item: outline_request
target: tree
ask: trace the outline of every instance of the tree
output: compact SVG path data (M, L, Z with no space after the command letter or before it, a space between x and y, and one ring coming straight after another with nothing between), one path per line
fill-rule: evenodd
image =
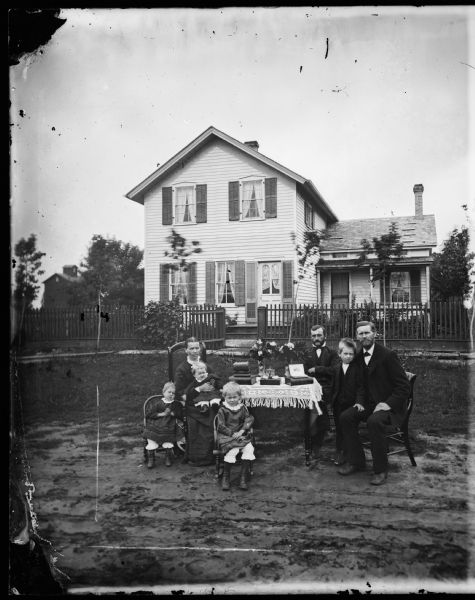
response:
M397 229L396 223L392 221L387 234L382 234L381 237L373 237L370 243L365 237L361 241L362 250L358 262L368 264L372 272L370 279L372 286L374 281L383 280L383 343L386 344L386 284L388 269L401 257L403 250L403 245L400 241L401 237ZM368 259L369 254L376 254L376 261Z
M139 268L143 258L143 251L136 246L111 238L105 238L97 234L92 237L85 260L81 262L81 278L79 282L71 285L69 291L71 305L95 303L98 317L96 350L99 348L102 317L108 319L108 314L103 313L103 304L119 306L125 304L143 304L143 269Z
M15 310L19 312L19 317L18 328L21 336L25 311L32 307L33 301L37 298L40 286L37 278L45 273L41 266L41 260L45 253L36 249L36 234L31 234L28 239L22 238L17 243L14 248L14 253L17 259L13 259L13 266L15 270L15 288L13 296ZM21 338L17 341L21 344Z
M176 231L172 228L170 235L166 239L170 247L170 250L165 250L164 255L172 260L167 265L169 269L175 271L180 270L187 271L190 264L189 257L197 253L201 253L202 250L199 246L199 242L195 240L189 242Z
M448 239L445 241L441 253L433 253L434 259L431 269L431 294L433 299L438 300L447 300L453 298L457 298L461 299L469 297L472 286L470 279L470 275L473 265L473 261L475 254L469 251L470 238L469 229L465 226L461 226L460 232L456 227L451 233Z
M305 278L310 278L315 275L315 268L320 259L320 248L321 242L324 236L322 233L315 231L305 231L303 235L303 244L296 243L296 234L291 231L291 238L296 250L298 258L298 268L297 279L293 281L295 285L293 294L292 313L289 331L288 342L290 343L291 339L293 322L295 317L296 307L296 301L300 282Z
M113 238L106 238L97 234L92 237L89 245L86 258L81 262L80 280L71 284L69 291L69 305L74 305L95 303L98 299L98 293L107 305L143 305L144 287L144 270L140 266L143 259L143 251L137 246Z

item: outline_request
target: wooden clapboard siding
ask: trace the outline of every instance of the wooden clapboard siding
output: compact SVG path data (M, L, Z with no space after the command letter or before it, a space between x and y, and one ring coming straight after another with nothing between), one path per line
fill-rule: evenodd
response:
M297 304L312 304L317 302L317 282L315 272L308 270L306 275L299 283L297 294ZM304 200L301 195L297 192L296 213L296 234L298 243L302 245L304 237L304 233L309 228L305 225L304 212ZM325 229L325 221L315 211L314 216L314 225L316 229ZM296 259L295 267L296 279L298 271L298 264Z
M176 169L146 194L144 202L145 214L145 302L159 298L159 263L164 261L164 253L168 248L166 240L173 226L162 226L162 199L161 188L174 185L184 181L207 185L207 222L190 225L178 225L174 228L188 240L198 240L203 253L196 255L197 283L197 303L205 302L206 292L205 262L212 260L270 260L295 259L294 247L290 235L295 223L296 191L295 181L265 165L255 158L244 153L221 140L213 140L184 164ZM258 177L277 177L277 218L254 221L229 221L228 182L254 175Z

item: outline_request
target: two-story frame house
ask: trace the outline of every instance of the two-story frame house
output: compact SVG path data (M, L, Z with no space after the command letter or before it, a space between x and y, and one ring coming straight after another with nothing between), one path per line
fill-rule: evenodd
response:
M296 244L302 243L304 231L322 230L338 220L311 181L258 152L258 142L242 143L213 127L209 128L128 193L126 197L145 206L145 303L154 300L168 300L177 295L184 304L215 304L225 307L229 316L236 316L239 324L256 322L258 305L292 303L298 266ZM188 241L197 240L202 252L194 255L194 262L186 272L168 270L165 252L170 249L166 239L173 228ZM298 287L297 303L316 303L318 298L315 275L304 279Z
M240 142L213 127L209 128L129 192L125 196L145 206L145 304L152 300L169 300L177 295L184 304L210 304L224 306L229 317L236 317L239 325L256 323L258 306L292 303L303 304L328 303L344 304L383 299L379 287L371 284L371 267L357 263L363 238L371 239L387 232L391 223L396 222L404 247L404 255L386 281L388 301L425 302L429 300L429 272L432 250L436 245L434 215L422 215L422 184L415 185L416 207L415 216L339 221L312 182L260 153L257 142ZM167 239L173 228L188 241L197 240L202 251L187 271L168 270L165 252L170 250ZM308 270L297 287L298 264L297 245L302 244L305 231L325 232L320 249L320 260L315 270Z

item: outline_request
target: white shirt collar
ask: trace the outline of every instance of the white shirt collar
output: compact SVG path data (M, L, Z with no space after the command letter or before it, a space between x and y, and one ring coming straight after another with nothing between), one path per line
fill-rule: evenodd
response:
M372 355L374 351L375 344L373 342L373 345L367 350L364 351L367 352L372 356Z
M237 412L243 405L242 402L238 405L233 407L228 404L226 400L223 401L223 406L225 406L225 407L233 412Z
M349 363L342 363L343 372L346 374L347 370L349 366Z

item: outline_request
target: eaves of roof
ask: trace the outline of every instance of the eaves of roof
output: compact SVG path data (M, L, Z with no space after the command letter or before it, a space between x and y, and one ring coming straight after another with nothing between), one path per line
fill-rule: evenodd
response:
M338 219L312 182L259 152L219 130L211 126L157 169L125 195L129 199L144 204L144 195L150 188L154 186L180 163L198 151L214 137L222 140L296 181L304 197L309 197L327 217L330 223L335 223Z
M367 262L361 263L356 259L339 260L335 259L325 259L321 261L316 265L317 269L322 270L357 269L368 269L371 261ZM395 259L391 266L394 267L405 267L430 265L433 261L433 256L428 256L424 257L404 257L400 259Z

